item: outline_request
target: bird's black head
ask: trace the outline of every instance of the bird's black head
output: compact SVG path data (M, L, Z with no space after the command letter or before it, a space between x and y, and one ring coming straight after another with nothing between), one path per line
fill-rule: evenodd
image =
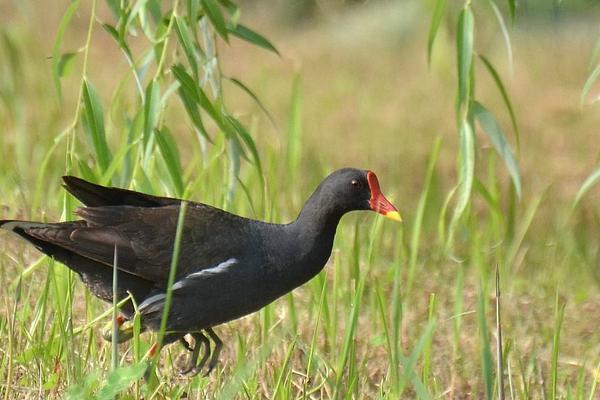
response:
M384 196L381 192L377 176L372 171L362 170L351 168L343 168L332 173L323 181L317 190L319 197L319 207L343 214L350 211L359 210L370 210L375 211L389 218L397 221L401 221L400 215L397 210Z

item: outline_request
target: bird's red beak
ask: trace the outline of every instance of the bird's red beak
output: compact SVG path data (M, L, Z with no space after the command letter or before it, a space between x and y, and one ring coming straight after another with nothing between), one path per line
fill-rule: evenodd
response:
M371 197L369 201L370 209L381 214L388 218L389 218L398 222L402 222L402 219L398 211L385 197L381 191L377 176L371 171L367 171L367 179L369 187L371 193Z

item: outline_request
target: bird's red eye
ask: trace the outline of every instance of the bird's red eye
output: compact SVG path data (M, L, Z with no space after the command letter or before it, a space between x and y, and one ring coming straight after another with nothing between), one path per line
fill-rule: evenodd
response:
M352 186L355 187L359 187L360 185L360 183L355 179L354 178L351 182Z

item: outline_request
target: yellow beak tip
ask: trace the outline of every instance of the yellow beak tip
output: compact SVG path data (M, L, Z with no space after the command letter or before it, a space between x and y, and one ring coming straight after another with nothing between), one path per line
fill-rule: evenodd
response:
M401 223L402 221L402 219L399 212L397 211L392 211L385 214L385 217L390 219Z

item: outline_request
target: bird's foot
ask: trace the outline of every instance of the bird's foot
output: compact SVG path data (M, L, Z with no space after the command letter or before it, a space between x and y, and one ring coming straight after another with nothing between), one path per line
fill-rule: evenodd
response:
M133 337L134 323L130 320L126 320L124 316L120 315L117 317L116 324L118 325L117 334L117 342L122 343L129 340ZM102 330L102 337L107 341L112 341L113 333L113 321L109 321Z

